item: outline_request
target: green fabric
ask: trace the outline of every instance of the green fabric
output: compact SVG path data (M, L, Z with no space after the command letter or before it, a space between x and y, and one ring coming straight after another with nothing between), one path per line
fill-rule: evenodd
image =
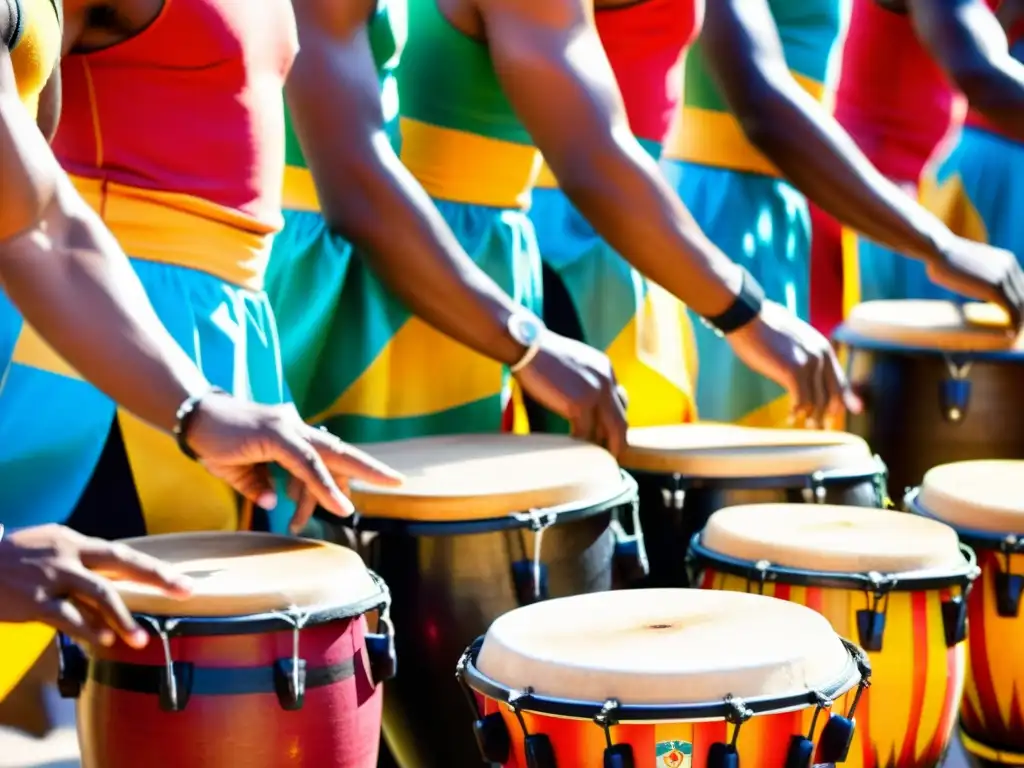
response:
M426 123L526 145L532 145L532 139L515 114L498 80L487 45L465 35L453 27L437 8L437 0L408 0L409 16L409 38L397 73L402 116Z
M379 0L368 26L368 33L375 62L379 73L386 129L393 145L398 147L398 108L397 87L394 74L407 34L407 17L406 0ZM285 108L285 160L287 167L308 168L292 123L289 111Z
M769 4L782 44L787 64L790 70L820 83L830 83L835 80L841 48L837 43L841 40L849 15L849 0L769 0ZM711 75L703 53L702 45L699 39L686 58L684 99L686 106L720 112L729 112L728 108Z

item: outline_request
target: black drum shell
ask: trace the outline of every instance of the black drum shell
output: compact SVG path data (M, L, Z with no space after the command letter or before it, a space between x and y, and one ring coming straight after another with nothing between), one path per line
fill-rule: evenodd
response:
M849 345L848 375L855 391L863 398L865 407L861 414L848 416L847 431L864 438L889 467L889 488L897 499L909 488L918 485L927 471L940 464L977 459L1024 459L1024 355L1017 353L948 353L875 344L840 334L836 337ZM948 384L959 367L969 385L966 405L957 421L950 417Z

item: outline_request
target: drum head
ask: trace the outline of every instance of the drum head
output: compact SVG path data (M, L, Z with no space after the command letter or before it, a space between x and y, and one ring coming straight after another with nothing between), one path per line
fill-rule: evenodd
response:
M624 705L695 704L720 701L729 695L749 700L797 695L838 685L850 663L848 651L824 617L803 606L757 595L699 590L659 589L597 593L546 601L515 610L495 620L487 634L476 663L481 673L512 690L531 688L540 696L601 702L612 697Z
M843 432L816 430L754 428L728 424L699 423L695 424L630 429L628 435L628 447L621 459L622 466L628 469L656 473L672 473L701 478L784 477L811 474L815 472L865 467L872 459L872 452L862 438Z
M365 603L382 594L381 587L371 576L356 552L329 543L260 533L235 532L229 533L212 532L162 535L124 540L125 544L172 563L176 570L192 577L195 591L187 600L176 600L165 597L151 588L126 582L116 582L116 588L131 611L156 616L225 617L246 616L294 608L343 607Z
M945 464L934 468L925 474L917 500L918 504L928 513L955 527L993 533L1024 534L1024 461L1006 460L981 460Z
M758 504L725 508L713 514L701 536L701 543L705 549L731 558L753 562L766 561L777 566L830 573L863 573L902 574L962 569L965 563L955 531L948 526L933 520L900 512L870 508L809 504Z
M476 434L425 438L361 445L362 449L403 473L406 479L401 487L386 488L353 481L351 487L353 503L362 516L447 523L498 518L535 509L548 509L577 502L605 502L623 491L622 477L615 459L601 447L561 436L543 435Z
M887 300L865 302L856 306L845 322L842 330L871 340L895 345L947 351L991 351L1021 348L1021 341L1008 337L1009 318L1001 308L991 304L969 303L961 306L948 301L926 300Z

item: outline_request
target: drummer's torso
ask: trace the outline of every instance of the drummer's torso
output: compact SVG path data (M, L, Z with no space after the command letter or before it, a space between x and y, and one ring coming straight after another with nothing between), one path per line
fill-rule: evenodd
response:
M853 136L872 162L889 177L901 181L916 181L929 158L950 129L960 109L958 101L940 69L917 38L911 20L906 16L880 8L876 0L854 0L849 30L843 50L842 67L836 98L836 117Z
M738 170L757 170L765 163L755 149L745 140L718 87L702 54L702 44L699 39L686 59L684 79L684 103L681 121L677 122L674 132L684 139L688 135L695 138L669 150L679 159L711 166L732 167ZM788 67L801 86L820 102L830 105L838 71L838 55L849 14L849 0L769 0L769 6L779 34ZM735 141L730 141L731 150L724 151L720 145L724 136L736 136Z
M368 20L366 31L379 77L383 112L387 130L393 144L397 147L398 137L398 103L395 71L405 43L407 28L407 0L358 0L366 7ZM304 169L308 167L287 109L285 115L286 142L285 147L286 165L290 168Z

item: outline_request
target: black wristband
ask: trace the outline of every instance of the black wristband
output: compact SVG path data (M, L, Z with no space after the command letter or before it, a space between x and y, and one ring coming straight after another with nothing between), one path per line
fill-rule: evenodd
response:
M217 387L212 387L201 394L191 396L184 401L176 412L175 423L172 433L181 452L190 459L198 461L199 457L188 444L187 439L190 426L203 400L211 394L223 394L224 390Z
M741 268L742 276L740 291L733 303L725 312L713 317L705 318L705 322L722 335L726 335L736 331L750 323L760 314L765 298L765 294L763 288L745 268Z

